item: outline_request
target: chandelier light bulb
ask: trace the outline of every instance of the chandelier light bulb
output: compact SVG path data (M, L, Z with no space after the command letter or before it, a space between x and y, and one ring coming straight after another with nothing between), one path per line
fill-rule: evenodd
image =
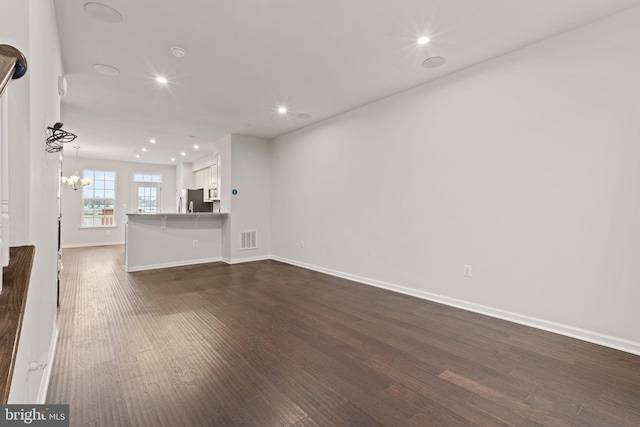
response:
M66 184L73 188L76 191L84 186L91 185L92 180L87 178L81 178L77 168L74 173L68 177L62 177L61 180L62 184ZM73 146L76 150L76 169L78 160L78 154L79 146Z

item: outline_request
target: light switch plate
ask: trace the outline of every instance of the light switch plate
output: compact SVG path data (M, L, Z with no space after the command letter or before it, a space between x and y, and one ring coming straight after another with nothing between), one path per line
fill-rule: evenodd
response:
M472 277L472 269L471 265L463 265L463 273L465 277Z

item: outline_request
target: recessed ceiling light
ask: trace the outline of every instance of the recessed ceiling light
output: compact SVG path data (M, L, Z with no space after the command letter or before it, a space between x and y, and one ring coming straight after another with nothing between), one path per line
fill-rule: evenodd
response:
M137 158L140 158L140 155L139 154L135 154L136 159Z
M186 152L181 152L180 155L182 156L186 156Z
M155 79L158 83L162 84L166 84L168 81L165 77L159 76Z
M144 147L140 149L142 150L140 151L146 152L147 150L148 149Z
M429 43L430 39L428 37L424 36L422 37L420 37L417 41L417 43L421 45L425 45L425 44Z
M442 66L446 61L447 60L443 57L439 56L436 56L428 58L422 62L422 66L426 68L436 68Z
M286 107L282 106L278 108L278 112L281 114L286 114L288 110L287 109Z
M176 161L176 160L173 156L170 160L172 161Z
M312 116L309 114L305 113L301 113L296 116L300 119L310 119Z
M148 141L152 144L155 144L156 142L156 140L155 139L151 139Z
M112 66L104 64L95 64L92 66L95 71L100 73L103 74L111 76L116 76L120 74L120 71L116 68Z
M170 49L172 53L175 57L180 58L184 57L186 54L187 53L185 49L181 47L175 46Z
M89 2L84 4L84 9L87 14L101 21L109 23L119 23L123 20L123 16L116 10L106 5L100 3L94 2Z
M195 144L193 146L194 149L199 149L199 145Z

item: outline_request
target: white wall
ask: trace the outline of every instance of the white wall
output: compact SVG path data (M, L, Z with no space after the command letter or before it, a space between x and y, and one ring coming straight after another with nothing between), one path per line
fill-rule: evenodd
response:
M11 246L35 245L36 249L19 345L8 403L29 403L43 400L46 387L48 368L29 373L27 369L28 361L48 362L53 353L55 336L57 260L57 206L58 156L44 152L47 127L58 121L60 100L57 91L57 77L62 74L61 55L52 1L32 0L28 2L3 2L0 23L3 34L3 43L12 44L24 53L28 62L28 71L26 76L9 84L9 153L11 166L10 199L11 233Z
M220 211L226 213L230 212L231 206L231 149L232 135L229 135L219 140L214 143L214 155L220 154L219 160L220 180L218 184L220 193Z
M183 168L182 173L182 186L176 186L176 188L180 190L194 188L195 186L195 175L192 169L192 163L187 162L182 164Z
M162 212L177 212L176 195L176 165L161 165L91 159L78 157L77 167L81 174L83 169L116 171L116 203L114 227L104 228L80 228L82 213L82 190L74 191L71 187L64 185L63 192L62 247L86 246L124 243L125 237L124 224L127 218L126 213L134 212L133 173L148 173L161 174L163 179ZM69 176L76 168L75 152L72 147L65 148L65 157L63 167L63 176ZM65 124L65 129L73 132L73 123ZM80 134L78 140L82 139Z
M15 2L3 1L0 17L0 26L2 34L2 43L11 45L19 49L25 56L29 65L27 74L20 79L11 81L8 85L5 94L8 98L9 134L9 161L11 165L10 196L10 208L12 212L29 212L29 196L22 197L18 196L24 194L29 180L29 168L24 166L29 164L30 143L28 143L30 130L30 92L32 75L30 63L31 59L29 24L29 12L30 6L28 1ZM11 215L10 234L11 246L26 245L29 240L29 217L25 215ZM17 164L21 167L13 167Z
M272 252L277 258L410 293L640 353L640 289L635 271L640 260L640 69L640 8L636 8L331 119L272 141ZM473 266L473 278L463 278L463 263Z
M212 166L217 163L216 153L211 153L200 158L192 162L191 166L191 170L195 175L195 172Z
M220 154L219 162L220 182L218 183L220 194L220 212L229 213L231 208L231 134L214 143L214 154ZM231 258L231 221L229 215L222 221L221 240L222 259L229 261Z
M237 190L237 194L226 196L223 181L222 201L226 197L230 197L231 213L228 218L229 228L230 262L237 262L268 258L271 253L271 180L270 147L269 141L259 138L236 134L232 134L231 139L231 163L229 168L223 159L222 163L223 179L230 168L230 187ZM258 230L258 249L240 250L240 230Z
M180 163L176 164L176 191L186 188L189 188L189 183L195 179L191 177L193 174L191 168L191 163L185 163Z

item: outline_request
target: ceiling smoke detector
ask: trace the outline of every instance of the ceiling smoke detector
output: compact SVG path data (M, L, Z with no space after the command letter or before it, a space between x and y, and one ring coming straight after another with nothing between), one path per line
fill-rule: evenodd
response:
M170 49L172 54L177 58L181 58L185 56L187 52L186 51L185 49L181 47L175 46Z

